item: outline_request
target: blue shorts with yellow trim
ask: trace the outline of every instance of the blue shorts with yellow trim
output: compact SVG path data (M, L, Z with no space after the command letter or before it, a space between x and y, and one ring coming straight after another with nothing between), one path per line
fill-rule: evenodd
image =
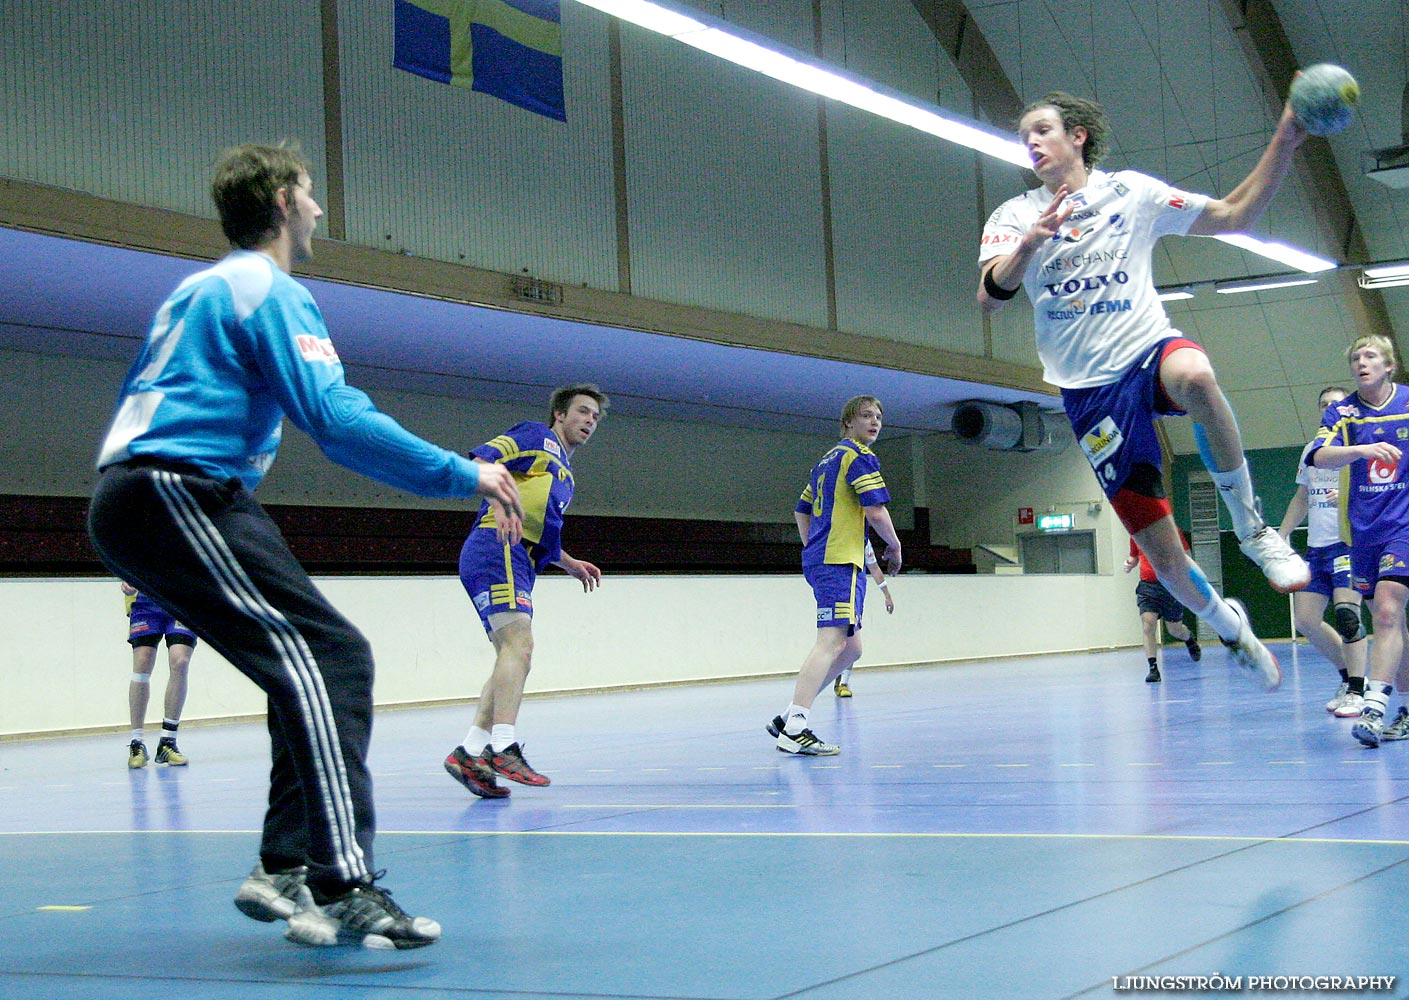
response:
M1355 538L1351 553L1351 568L1353 587L1364 595L1372 595L1379 579L1388 577L1402 580L1409 579L1409 537L1399 536L1389 538L1377 544L1364 543Z
M501 543L492 529L477 529L470 532L462 548L459 561L459 575L463 586L472 600L486 631L490 632L489 617L494 614L509 612L533 613L532 590L537 577L534 562L524 544Z
M129 633L128 642L133 646L157 646L164 636L168 646L179 644L195 646L198 640L192 631L159 607L148 602L135 605L129 617Z
M844 627L850 637L861 625L866 587L866 574L852 564L822 564L804 568L804 576L813 589L817 606L817 628Z
M1351 589L1351 562L1350 547L1342 541L1326 546L1308 548L1307 560L1311 570L1311 583L1304 589L1308 592L1315 593L1331 598L1335 588Z

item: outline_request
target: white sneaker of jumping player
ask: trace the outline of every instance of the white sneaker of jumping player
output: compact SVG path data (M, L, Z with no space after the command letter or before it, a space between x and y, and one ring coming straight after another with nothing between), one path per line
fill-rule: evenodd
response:
M1233 641L1222 640L1224 646L1228 648L1234 664L1258 680L1266 691L1276 690L1281 685L1282 675L1277 659L1253 633L1247 612L1241 602L1235 599L1225 599L1240 617L1241 625L1237 639Z
M1240 550L1261 569L1273 589L1285 594L1303 589L1310 583L1310 569L1305 560L1295 552L1275 529L1268 525L1263 527L1240 542Z

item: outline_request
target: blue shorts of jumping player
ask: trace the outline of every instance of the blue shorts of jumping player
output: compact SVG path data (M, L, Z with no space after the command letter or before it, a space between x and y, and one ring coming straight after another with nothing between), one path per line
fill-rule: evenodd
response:
M1183 337L1171 337L1157 343L1116 382L1086 388L1062 390L1063 404L1077 438L1107 497L1113 499L1126 483L1137 463L1147 465L1157 472L1161 467L1162 454L1154 423L1156 416L1183 415L1159 385L1159 366L1168 354L1185 347L1202 348Z
M1377 544L1362 543L1357 539L1351 551L1351 575L1354 588L1364 595L1372 595L1379 579L1390 577L1409 583L1409 537L1397 536L1385 540Z
M866 587L866 574L852 564L822 564L804 568L804 577L813 589L817 607L817 628L835 627L846 628L849 637L861 627Z
M492 631L488 620L491 615L508 612L533 613L532 592L537 577L534 562L525 544L509 544L498 541L495 531L488 529L471 530L462 548L459 563L459 574L461 582L472 601L487 633Z
M1341 541L1331 545L1309 548L1306 556L1311 572L1311 583L1305 588L1306 592L1319 594L1328 598L1332 598L1334 589L1349 589L1351 585L1351 560L1350 547Z
M193 647L198 643L194 633L162 609L150 606L134 608L129 618L129 644L135 647L159 645L164 636L168 645L188 645Z

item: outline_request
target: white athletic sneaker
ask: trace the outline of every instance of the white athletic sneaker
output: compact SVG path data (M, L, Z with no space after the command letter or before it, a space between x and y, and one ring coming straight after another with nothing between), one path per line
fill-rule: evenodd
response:
M1365 704L1363 696L1355 693L1347 693L1341 703L1334 711L1334 716L1338 718L1357 718L1362 715Z
M827 756L840 754L840 747L825 742L819 738L808 728L797 734L789 734L781 731L777 738L776 749L787 753L806 756Z
M1352 728L1352 736L1366 748L1377 748L1380 744L1384 727L1384 714L1375 708L1367 708Z
M1226 599L1241 619L1241 628L1235 641L1222 640L1224 646L1229 649L1233 663L1258 680L1266 691L1276 690L1283 680L1280 667L1276 658L1252 632L1248 615L1242 603L1235 599Z
M261 922L288 920L301 910L314 908L313 900L306 884L307 868L301 867L285 872L267 873L260 860L241 885L233 902L242 913Z
M1272 587L1280 593L1291 593L1305 588L1310 583L1310 569L1304 559L1294 551L1274 528L1266 526L1239 542L1241 551L1261 569Z
M1348 682L1342 681L1332 699L1325 704L1326 711L1334 713L1344 703L1349 690Z

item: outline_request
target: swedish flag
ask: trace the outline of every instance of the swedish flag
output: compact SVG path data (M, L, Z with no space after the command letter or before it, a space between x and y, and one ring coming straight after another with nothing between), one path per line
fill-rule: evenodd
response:
M489 94L536 113L565 122L559 0L394 0L394 66L426 78Z

